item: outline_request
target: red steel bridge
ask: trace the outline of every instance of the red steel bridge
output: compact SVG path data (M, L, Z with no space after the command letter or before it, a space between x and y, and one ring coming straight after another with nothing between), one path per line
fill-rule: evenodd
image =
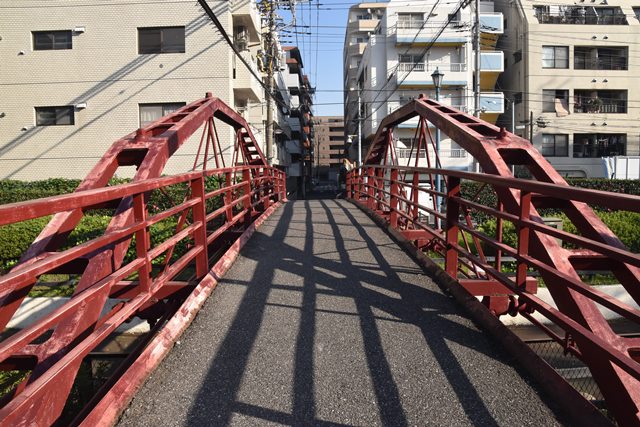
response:
M640 337L628 331L639 332L640 310L627 301L640 301L640 256L628 250L592 209L640 212L640 197L570 187L528 141L479 119L421 96L383 119L362 167L348 173L346 202L287 202L284 172L268 166L245 119L209 93L203 98L115 142L74 193L0 207L0 227L47 216L51 219L17 265L0 277L0 319L4 331L0 348L0 368L15 380L4 387L0 417L2 425L115 424L133 399L130 413L157 412L137 399L176 400L185 396L161 397L144 384L163 363L175 364L176 388L199 383L202 391L222 377L210 400L196 397L191 407L220 410L208 423L230 424L232 412L286 424L361 424L456 423L419 398L435 388L440 375L471 423L501 423L483 393L509 413L502 420L536 419L538 394L559 405L569 419L582 425L615 422L621 425L640 425ZM559 349L560 356L574 358L589 372L597 392L582 394L501 321L515 317L523 320ZM90 396L77 397L83 369L120 327L135 318L147 320L151 328L123 352ZM7 327L40 278L54 273L75 276L73 295L56 309L18 329ZM233 305L232 288L240 283L254 296L236 303L236 338L222 337L217 323L202 327L209 315L201 314L194 325L205 343L190 349L186 330L219 282L226 283L213 294L212 315L222 325ZM340 395L341 380L362 384L335 401L341 410L322 412L324 378L314 370L328 357L356 351L362 337L368 375L346 363L325 367L329 396ZM482 174L442 169L431 134L434 126L447 134L476 159ZM397 125L418 117L416 159L425 151L428 168L398 164L392 134ZM281 395L267 385L291 376L293 409L269 410L243 403L241 390L256 390L260 397ZM191 172L174 176L161 176L167 161L189 138L199 138L200 147ZM94 237L73 247L68 240L89 213L108 212L112 221ZM587 283L585 271L610 272L624 288L624 295L613 296ZM288 316L272 322L277 332L255 343L269 325L264 311L254 312L259 305L300 310L299 322ZM350 340L348 321L334 325L326 338L321 336L323 314L357 318L363 336ZM234 136L232 164L225 164L218 128L226 125ZM248 373L242 370L259 346L258 359L264 361L255 384L242 384ZM382 320L398 328L417 325L426 341L417 346L403 328L387 332L375 326ZM564 214L573 227L563 230L545 224L541 214L549 210ZM120 167L135 166L137 171L129 184L109 185ZM271 372L289 348L300 350L280 374ZM286 298L273 302L272 296L287 291L302 294L299 307ZM206 378L192 379L198 360L210 360ZM604 317L604 307L626 323L624 333ZM457 341L472 353L441 352L450 340ZM477 182L478 194L463 194L462 182ZM514 179L513 166L529 171L531 179ZM154 238L154 229L169 222L173 231ZM377 401L376 419L358 411ZM338 258L330 262L317 251L325 245ZM479 218L495 220L491 231L477 226ZM542 283L552 297L553 304L537 296ZM480 191L492 193L495 203L480 203ZM375 392L358 404L359 390L369 387ZM152 205L151 198L160 196L169 201L168 207ZM421 371L434 354L436 362L432 371ZM288 233L293 245L273 242ZM293 276L278 284L283 270L297 273ZM459 320L429 329L451 315ZM321 307L320 300L330 295L336 303ZM519 375L534 379L533 393ZM325 354L316 338L335 349ZM310 333L291 331L304 323ZM244 280L247 267L259 272ZM476 371L455 372L459 364ZM313 206L326 212L314 218ZM392 280L379 281L380 270ZM280 265L278 272L259 268ZM342 306L345 297L356 307ZM235 347L248 339L246 349ZM456 405L452 400L434 406ZM500 356L503 348L513 356Z

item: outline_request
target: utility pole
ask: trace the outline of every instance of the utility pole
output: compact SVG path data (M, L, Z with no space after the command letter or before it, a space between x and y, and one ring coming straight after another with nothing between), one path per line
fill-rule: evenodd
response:
M268 13L267 15L268 25L268 32L265 43L265 49L267 60L267 74L266 91L265 98L267 103L266 134L266 153L267 161L270 167L273 163L273 103L270 96L273 92L273 85L275 50L274 36L275 26L275 7L272 0L263 0Z
M480 7L479 0L474 0L474 38L473 36L474 43L475 63L474 86L474 112L476 117L480 117L480 74L481 62L480 39Z

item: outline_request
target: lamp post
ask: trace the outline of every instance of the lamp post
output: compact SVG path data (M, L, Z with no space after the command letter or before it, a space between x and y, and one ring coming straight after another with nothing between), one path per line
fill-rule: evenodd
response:
M439 101L440 95L440 89L443 81L444 73L439 71L437 66L435 70L431 75L434 84L435 90L435 95L436 101ZM436 128L435 140L436 158L436 166L437 168L442 166L439 160L440 142L441 136L439 128ZM436 174L435 179L435 190L440 192L440 176ZM436 194L436 208L439 212L440 208L440 197ZM438 219L436 216L436 225L439 223Z

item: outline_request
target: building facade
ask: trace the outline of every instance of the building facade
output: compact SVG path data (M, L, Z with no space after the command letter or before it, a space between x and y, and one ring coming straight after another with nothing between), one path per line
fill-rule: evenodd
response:
M466 112L474 114L474 55L472 35L473 20L470 7L462 8L456 14L456 6L435 4L432 0L420 5L393 0L388 3L382 18L367 42L356 75L356 86L360 94L360 107L362 119L362 136L365 146L375 133L382 119L401 106L423 93L433 99L436 95L432 74L437 69L443 76L439 98L442 103ZM480 6L480 97L479 114L484 120L495 122L500 114L504 112L504 94L495 89L496 79L503 70L503 53L495 50L495 42L503 30L502 14L493 10L493 2L481 1ZM394 137L399 164L415 165L415 137L418 120L414 119L397 126ZM446 135L442 133L439 154L443 167L467 170L472 166L472 158ZM358 107L357 99L346 98L345 110L357 114ZM418 160L418 166L426 166L426 157L423 153ZM354 127L350 122L347 126L351 132ZM347 115L347 119L352 121L352 113ZM432 149L430 155L433 162L434 156Z
M315 177L320 180L324 180L335 181L343 158L345 157L345 149L346 147L344 135L345 133L343 117L333 116L316 116L314 119L316 150L315 162L316 168Z
M82 178L115 140L211 92L245 117L264 153L267 101L272 103L275 113L276 143L272 160L274 164L295 175L300 168L287 150L295 136L288 128L289 113L297 108L269 101L262 84L237 57L200 7L189 2L146 3L121 0L91 4L76 0L30 1L6 0L0 19L0 132L0 178L32 180L53 177ZM249 63L252 71L263 80L266 75L265 41L261 15L254 1L233 0L211 3L211 7L242 57ZM196 133L169 161L164 172L170 174L191 170L197 152L200 134ZM231 128L219 126L218 131L227 166L231 164L234 140ZM284 74L288 74L284 50L276 42L280 64L274 75L276 87L284 85ZM134 170L118 170L124 176L133 176Z
M376 29L387 7L387 3L371 3L354 4L349 9L343 49L343 75L344 105L345 141L350 135L355 136L357 132L357 92L358 70L366 47L370 37ZM356 106L348 109L347 106Z
M638 156L640 152L640 133L637 128L640 117L640 87L637 83L640 66L640 56L634 53L640 40L640 6L634 7L630 1L576 2L571 1L541 2L521 0L500 1L495 6L505 14L507 29L499 45L505 52L507 59L507 69L500 81L515 107L516 134L532 139L534 144L562 175L573 177L611 177L604 165L603 159L619 156Z

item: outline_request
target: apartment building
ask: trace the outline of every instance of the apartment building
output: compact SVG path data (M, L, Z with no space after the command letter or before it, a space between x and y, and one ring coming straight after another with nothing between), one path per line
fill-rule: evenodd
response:
M382 3L371 2L355 4L349 8L343 51L344 106L357 106L357 83L358 71L363 54L371 35L376 29L380 20L383 16L388 3ZM357 112L357 108L345 108L344 118L345 128L345 139L350 135L355 135L357 131L357 125L356 120Z
M515 106L516 133L528 138L532 135L534 144L562 175L573 177L611 177L604 165L608 160L621 156L638 156L640 152L640 87L637 83L640 60L636 47L640 42L640 4L635 8L631 2L622 0L541 2L521 0L501 0L496 3L497 10L504 12L507 29L498 44L506 54L507 69L499 81Z
M297 186L301 191L303 197L310 183L314 149L314 130L312 117L313 95L315 90L311 85L308 77L304 72L304 66L301 53L297 46L285 46L282 65L280 69L278 86L280 93L286 92L290 103L287 121L287 125L291 132L291 137L286 140L284 147L287 151L288 163L287 174L291 181L295 180Z
M210 92L241 112L253 127L257 138L264 141L264 89L236 57L200 7L190 2L133 2L126 0L94 2L52 0L40 1L4 0L0 22L0 178L33 180L53 177L82 178L116 139ZM212 8L244 57L260 76L257 58L262 41L261 18L254 1L233 0L228 2L211 2ZM182 147L170 160L164 173L182 172L191 169L197 150L199 134ZM233 138L227 126L218 126L227 165L231 163Z
M438 4L434 1L408 4L400 0L393 0L388 3L380 22L368 40L356 73L356 90L360 93L362 122L362 136L365 146L375 133L382 119L401 106L423 93L432 98L436 97L432 75L436 69L443 74L439 98L442 103L470 113L474 113L474 54L472 42L472 16L470 7L463 8L456 12L457 5ZM503 52L494 49L498 35L504 30L502 14L494 11L493 1L481 1L480 6L481 53L480 84L481 92L479 110L481 118L494 123L504 111L504 94L495 88L497 78L503 71ZM417 118L397 126L394 136L400 164L415 165L415 130L418 123ZM442 133L439 153L443 167L467 170L472 166L472 157L446 135ZM357 101L345 97L346 125L351 133L354 114L358 111ZM422 152L417 165L426 166L426 155ZM430 156L434 158L433 149Z
M316 116L314 119L316 150L316 157L315 161L316 167L316 177L321 180L335 180L341 164L341 160L345 155L345 140L344 136L345 132L343 117L333 116Z

